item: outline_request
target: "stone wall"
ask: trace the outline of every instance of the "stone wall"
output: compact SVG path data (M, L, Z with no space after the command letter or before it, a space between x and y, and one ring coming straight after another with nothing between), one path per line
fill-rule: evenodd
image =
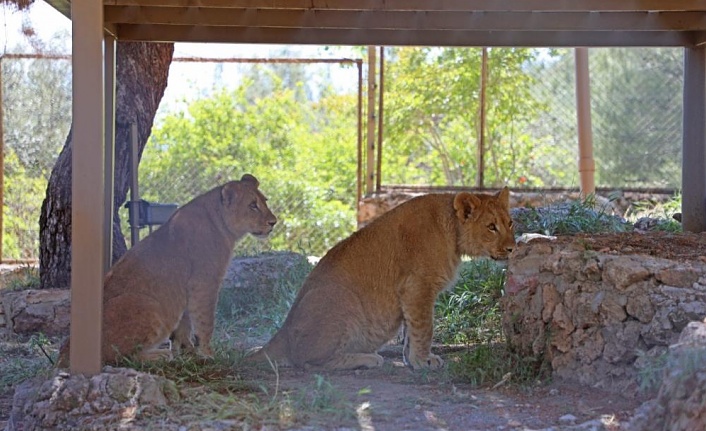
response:
M395 191L386 191L362 198L360 204L358 214L358 224L364 225L398 205L414 197L426 194L421 192L403 191L393 190ZM596 194L596 207L608 214L624 217L633 203L641 201L665 202L673 197L667 194L656 194L614 191L614 192ZM578 200L580 197L578 192L510 192L510 208L528 207L539 208L558 202L573 200ZM429 192L444 192L444 190L429 190ZM489 190L480 193L490 193L494 192Z
M569 242L554 243L546 240L519 245L508 267L506 293L502 300L504 330L511 344L525 355L543 355L550 363L555 376L593 386L630 394L638 393L638 373L652 364L652 359L665 353L670 345L676 342L682 329L691 321L703 319L706 314L706 262L680 262L641 255L618 255L587 250L579 239Z

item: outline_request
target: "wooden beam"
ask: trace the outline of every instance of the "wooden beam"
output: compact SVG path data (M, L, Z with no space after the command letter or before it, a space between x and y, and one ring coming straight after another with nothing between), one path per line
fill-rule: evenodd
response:
M706 232L706 47L685 48L684 67L683 113L683 127L682 131L683 139L682 185L682 226L685 231L698 232Z
M72 36L73 111L72 139L71 278L70 368L73 373L98 374L102 367L101 349L104 234L104 135L103 10L100 0L87 0L72 2L73 31Z
M258 27L357 29L440 30L489 30L506 31L510 30L577 31L659 31L672 30L687 31L706 30L706 12L664 12L656 13L634 12L481 12L445 11L439 12L383 11L284 10L250 9L182 8L138 7L119 7L105 6L105 19L106 23L138 24L205 25L213 26Z
M575 71L577 114L578 148L579 157L578 162L578 167L580 179L580 188L581 194L584 198L595 193L595 163L593 155L592 127L591 116L591 99L590 86L589 57L588 48L575 48Z
M415 11L419 10L436 11L690 11L706 11L706 0L431 0L273 0L105 0L105 5L128 6L154 6L177 7L279 9L365 10L390 11L399 10Z
M694 46L694 32L628 32L624 31L604 32L534 31L530 32L510 31L444 31L354 30L263 28L189 26L141 25L119 24L118 29L118 39L126 41L191 42L293 44L370 45L405 46L440 46L515 47L573 47L577 46L596 47L659 47Z

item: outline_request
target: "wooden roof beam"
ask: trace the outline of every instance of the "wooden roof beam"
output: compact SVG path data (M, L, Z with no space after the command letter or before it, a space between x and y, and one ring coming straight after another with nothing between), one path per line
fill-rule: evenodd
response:
M662 47L675 46L693 46L695 42L695 32L641 32L619 31L606 32L548 31L443 31L433 30L409 32L390 30L341 30L319 29L262 28L190 26L119 24L118 29L119 40L150 41L241 43L292 44L361 45L373 45L382 44L390 46L479 46L502 47L567 47L582 46L595 47L628 46Z
M199 25L249 27L337 28L419 30L486 30L603 31L659 31L670 30L687 31L706 30L706 12L600 12L449 12L329 11L226 9L135 7L119 7L105 6L105 23Z
M364 10L413 11L418 10L441 11L706 11L706 0L431 0L273 0L105 0L104 5L131 6L150 6L222 8L293 9L352 10Z

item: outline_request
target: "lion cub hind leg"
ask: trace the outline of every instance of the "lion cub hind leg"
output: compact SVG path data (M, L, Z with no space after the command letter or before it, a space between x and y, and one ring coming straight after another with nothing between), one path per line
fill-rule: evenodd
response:
M171 315L157 300L143 295L124 294L113 298L104 304L103 344L102 348L104 361L108 363L115 363L122 356L132 356L138 359L151 360L155 358L168 357L172 351L159 347L170 335L177 326L178 315Z
M378 368L382 366L384 362L384 360L382 356L376 353L345 353L333 357L323 365L324 368L332 370L349 370L365 368Z
M173 359L173 355L171 347L172 346L171 342L165 343L166 342L161 342L153 346L139 350L135 356L137 360L144 361L150 361L165 360L170 361Z

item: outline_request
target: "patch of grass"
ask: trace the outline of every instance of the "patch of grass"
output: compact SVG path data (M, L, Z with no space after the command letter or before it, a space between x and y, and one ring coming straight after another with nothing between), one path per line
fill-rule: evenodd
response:
M591 195L587 199L556 203L540 208L520 208L513 211L513 217L516 223L515 228L516 234L529 233L538 233L546 235L568 235L580 233L600 233L623 232L632 230L632 225L620 217L610 214L605 208L596 206L595 196Z
M267 296L263 297L253 290L249 292L243 292L243 288L236 296L227 288L222 289L217 306L215 340L224 340L229 338L229 333L244 332L257 336L270 335L281 326L304 281L312 269L312 265L305 261L302 261L289 268L285 275L278 278Z
M661 384L663 373L668 361L669 354L666 352L656 356L649 356L645 351L637 350L638 358L636 362L642 364L639 368L638 375L639 388L642 393L650 393L658 389Z
M454 288L447 292L442 293L437 300L435 311L435 338L440 342L447 344L466 344L484 342L497 341L502 338L501 317L498 301L502 295L505 279L505 270L503 266L490 259L476 259L463 262L459 274L459 278Z
M49 376L54 367L49 351L49 347L50 341L42 334L36 334L29 338L13 336L9 339L0 340L0 392L10 390L16 385L26 380L39 376Z
M5 275L8 280L4 284L6 289L16 291L20 290L37 289L41 287L41 284L39 274L39 270L37 266L29 265L23 265L9 274Z
M676 193L672 198L664 202L642 201L634 203L628 211L628 219L636 222L644 218L656 219L650 225L649 231L661 231L673 233L683 232L681 223L673 218L674 214L681 213L682 198L680 193Z
M467 351L456 354L448 358L448 375L452 380L467 383L477 387L490 386L499 386L507 383L511 384L528 385L547 380L551 377L551 365L542 358L524 356L513 352L503 343L485 343L470 347Z
M314 374L310 383L296 391L291 395L292 405L295 410L306 415L307 419L311 419L315 422L339 422L350 419L355 418L355 410L352 404L348 401L343 393L334 386L323 376L319 374Z
M123 358L118 365L122 367L132 368L139 371L164 377L176 383L180 386L188 386L197 385L201 387L207 387L210 391L225 394L248 390L254 390L252 386L243 382L236 371L243 356L242 352L232 349L224 349L216 348L214 352L214 358L203 358L190 354L183 354L177 355L171 360L163 360L148 362L144 362Z

